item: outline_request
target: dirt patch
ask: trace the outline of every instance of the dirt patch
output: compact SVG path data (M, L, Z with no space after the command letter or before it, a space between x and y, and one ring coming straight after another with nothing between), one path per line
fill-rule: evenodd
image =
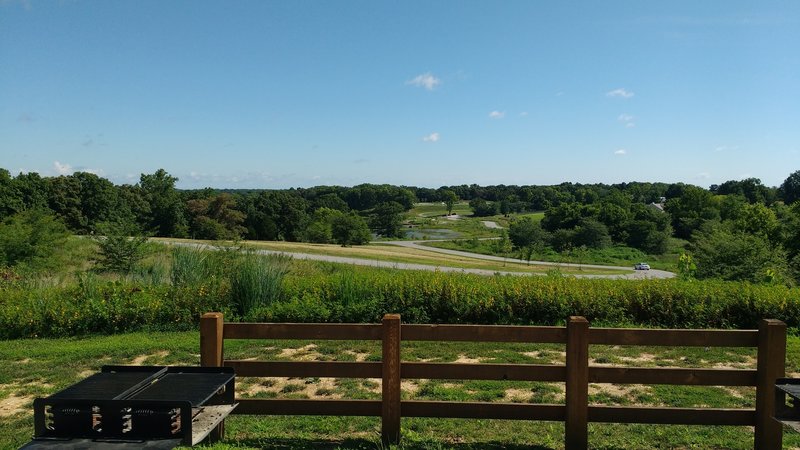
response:
M27 396L18 396L12 393L10 396L0 400L0 417L10 417L19 414L26 413L31 408L27 408L28 404L33 401L33 397Z
M362 353L349 350L347 350L343 353L353 356L356 362L361 362L365 361L370 354L368 353Z
M510 402L526 402L530 400L533 395L532 391L523 389L507 389L505 391L504 400Z
M283 358L302 361L312 361L317 360L323 356L319 352L313 351L318 347L314 344L309 344L299 348L285 348L277 355L279 358Z
M15 361L15 363L22 364L26 364L32 361L31 360L30 358L26 358L18 361Z
M613 397L624 398L628 400L633 400L637 394L650 390L649 386L638 384L625 385L607 384L606 383L598 384L591 383L588 390L589 396L603 394Z
M402 380L401 383L401 391L404 391L412 395L416 394L420 389L421 380L412 381L408 380Z
M460 354L456 360L455 361L456 363L473 364L480 363L482 359L470 358L465 355L461 354Z
M749 355L744 357L744 361L738 362L715 363L710 367L717 369L752 369L756 368L757 364L757 359Z
M135 365L139 366L144 365L144 363L151 359L157 358L162 359L169 355L169 351L161 351L156 353L148 355L140 355L134 358L130 363L130 365Z
M656 360L656 355L647 353L643 353L636 357L629 357L623 356L619 357L619 359L626 362L635 363L651 363Z
M316 379L312 382L308 382L295 378L271 377L265 377L251 379L252 384L242 386L240 393L245 396L255 396L262 392L274 392L280 397L285 390L287 386L293 386L291 393L294 395L304 395L310 399L338 399L342 396L335 392L336 388L336 379L330 378L324 378ZM299 389L295 386L303 386Z

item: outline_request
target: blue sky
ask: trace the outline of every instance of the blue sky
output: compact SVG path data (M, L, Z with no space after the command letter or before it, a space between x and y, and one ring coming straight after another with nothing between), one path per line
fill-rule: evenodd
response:
M135 183L140 175L163 168L180 179L178 187L281 188L332 184L387 183L435 187L454 184L556 184L562 182L682 181L702 186L753 176L774 187L800 167L800 1L593 1L571 2L517 1L138 1L0 0L0 168L50 175L88 169L119 183Z

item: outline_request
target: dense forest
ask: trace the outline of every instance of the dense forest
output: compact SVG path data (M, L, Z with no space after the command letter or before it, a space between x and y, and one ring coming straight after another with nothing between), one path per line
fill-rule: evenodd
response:
M328 186L274 190L177 190L177 178L163 170L141 175L139 183L119 185L94 174L80 171L68 176L43 177L35 173L12 174L0 168L0 267L31 257L37 245L22 243L47 240L45 230L62 229L75 234L118 234L205 239L242 239L300 241L349 245L367 243L372 233L386 237L402 237L404 216L417 202L442 202L451 206L455 201L468 201L475 216L511 215L525 212L544 211L542 223L524 218L512 220L507 234L517 251L546 245L558 251L575 247L600 248L613 245L628 246L650 254L663 254L675 239L685 243L686 255L681 261L683 273L702 278L792 283L800 281L800 170L790 174L779 188L764 186L758 178L734 180L706 188L680 183L563 184L552 186L444 186L437 189L403 186L365 184L352 187Z

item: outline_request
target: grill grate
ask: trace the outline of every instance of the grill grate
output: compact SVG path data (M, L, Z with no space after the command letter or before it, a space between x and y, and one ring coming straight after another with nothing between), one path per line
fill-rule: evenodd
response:
M34 400L35 439L26 449L51 448L43 444L54 439L74 441L78 447L67 445L59 448L104 448L111 442L122 444L133 440L147 446L156 441L177 441L185 445L193 445L203 440L220 421L235 408L234 399L235 374L232 368L221 367L104 366L101 371L47 398ZM86 439L99 445L86 447ZM193 430L193 423L202 424Z

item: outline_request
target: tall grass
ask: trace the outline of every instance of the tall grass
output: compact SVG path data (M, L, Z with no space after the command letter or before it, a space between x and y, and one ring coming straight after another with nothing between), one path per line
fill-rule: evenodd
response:
M272 255L259 254L251 251L239 255L230 274L230 291L231 299L241 317L248 318L251 312L258 308L267 306L279 299L284 276L288 273L291 257L282 254Z
M213 273L209 258L211 253L200 248L177 246L172 250L172 264L170 277L173 286L191 286L199 284L208 279Z

